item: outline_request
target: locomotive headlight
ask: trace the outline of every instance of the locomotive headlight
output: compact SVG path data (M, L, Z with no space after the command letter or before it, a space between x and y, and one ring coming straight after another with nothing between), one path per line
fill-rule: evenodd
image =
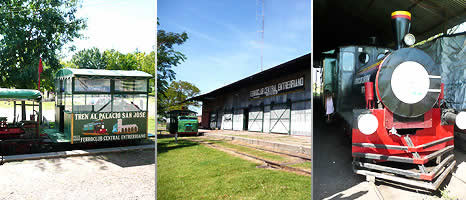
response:
M414 104L422 100L427 95L430 85L429 74L422 65L416 62L412 61L407 61L398 65L395 69L392 74L391 80L391 84L392 90L395 96L401 101L408 104Z
M370 135L374 133L377 130L378 126L378 121L376 117L372 114L363 114L358 117L358 128L362 133L366 135Z
M415 36L413 34L409 33L405 35L403 39L406 45L410 46L414 44L415 42Z
M466 129L466 112L459 112L456 117L456 126L461 129L463 130Z

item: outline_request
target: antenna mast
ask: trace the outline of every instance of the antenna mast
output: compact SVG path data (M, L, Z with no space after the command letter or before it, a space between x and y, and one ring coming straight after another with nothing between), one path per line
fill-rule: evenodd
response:
M256 15L256 18L260 17L259 18L261 24L260 26L260 30L258 31L260 34L260 48L261 52L260 57L260 63L261 71L263 71L263 57L264 39L264 16L265 0L257 0L258 7Z

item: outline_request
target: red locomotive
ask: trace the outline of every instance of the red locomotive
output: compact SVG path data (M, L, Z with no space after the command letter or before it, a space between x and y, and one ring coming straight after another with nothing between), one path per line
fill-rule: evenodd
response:
M443 85L441 81L440 68L428 54L416 48L404 48L414 44L414 36L409 33L411 14L405 11L397 11L392 13L392 20L396 42L396 50L371 46L347 46L329 53L337 57L328 56L324 61L324 90L333 93L335 104L335 111L351 125L353 166L355 173L403 183L429 189L436 190L453 168L456 162L453 155L454 123L463 130L466 125L466 112L460 112L450 109L446 109L441 106L443 97ZM405 164L410 164L419 168L415 170Z

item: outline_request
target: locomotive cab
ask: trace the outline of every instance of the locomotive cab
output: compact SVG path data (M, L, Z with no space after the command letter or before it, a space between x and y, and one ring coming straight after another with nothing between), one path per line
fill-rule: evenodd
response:
M196 112L189 110L184 109L186 110L173 110L167 113L168 114L167 127L168 131L172 134L197 134L198 132L198 118L197 120Z
M324 53L324 58L322 61L323 71L322 76L323 90L324 92L323 96L332 95L336 112L348 122L352 121L352 116L353 104L360 104L360 96L354 97L353 92L364 92L364 88L353 88L352 84L354 78L358 76L358 74L370 72L374 70L375 64L380 62L392 49L374 46L344 46L335 50L329 51ZM352 104L348 104L348 100L352 100ZM364 80L358 79L359 82Z

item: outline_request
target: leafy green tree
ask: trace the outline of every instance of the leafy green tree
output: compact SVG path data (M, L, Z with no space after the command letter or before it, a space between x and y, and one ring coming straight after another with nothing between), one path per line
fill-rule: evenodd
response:
M166 97L165 91L166 92L169 86L169 83L175 79L175 73L172 68L176 66L186 59L186 56L180 52L175 50L173 46L182 44L189 38L186 32L180 33L167 32L159 29L157 32L157 108L159 115L163 115L165 111L163 105L158 103L163 102Z
M150 74L154 77L155 77L155 52L153 51L148 54L144 53L138 53L138 66L141 67L137 69L140 70ZM150 85L151 87L155 85L155 79L150 79Z
M39 58L42 58L44 69L41 79L45 79L44 87L53 87L53 74L61 67L59 59L59 53L64 45L70 42L75 38L81 37L80 31L86 27L86 23L84 19L78 18L75 15L79 5L77 0L5 0L0 2L0 75L0 85L3 87L28 88L37 88L37 81Z
M113 50L108 50L104 51L103 56L104 59L106 63L106 69L111 70L137 70L138 66L138 61L136 55L131 53L125 54L121 53L116 50L112 49Z
M160 107L157 108L160 109L164 111L178 110L182 109L187 108L190 106L198 107L201 105L197 102L185 102L185 100L198 95L200 94L200 90L194 85L188 82L179 80L181 81L174 81L170 83L170 85L165 93L165 99L164 97L160 103Z
M98 48L94 47L89 49L84 49L76 53L72 56L71 62L77 66L77 68L94 69L105 69L106 67L106 61L100 52Z

